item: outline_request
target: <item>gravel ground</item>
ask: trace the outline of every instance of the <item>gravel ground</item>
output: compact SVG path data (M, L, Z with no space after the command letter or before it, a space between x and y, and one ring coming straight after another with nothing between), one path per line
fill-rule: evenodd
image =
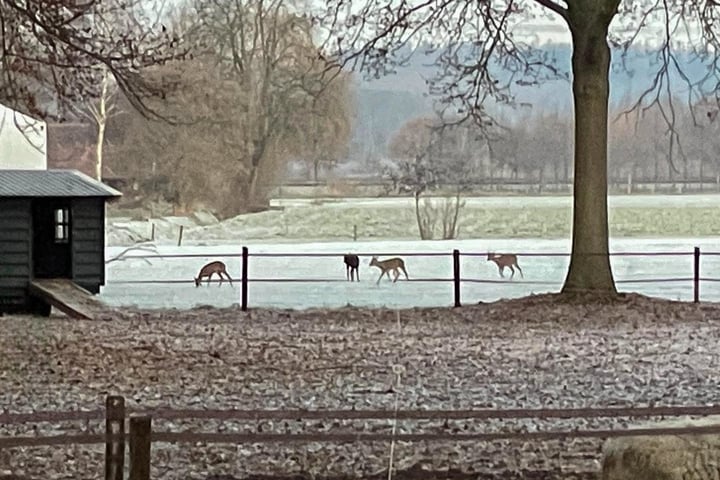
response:
M692 305L629 295L610 302L585 297L561 302L556 296L545 295L454 309L414 309L401 311L356 309L292 311L257 310L246 314L234 309L212 309L110 312L99 321L77 321L58 316L45 319L15 316L0 317L0 406L10 413L49 410L98 409L107 394L125 395L129 407L375 409L408 409L513 408L676 405L717 403L720 323L720 304ZM390 445L381 442L371 444L153 445L153 479L310 478L386 478ZM594 478L598 469L600 440L530 441L396 443L393 458L398 478ZM102 479L103 447L76 446L0 450L0 476L13 474L35 479ZM391 432L389 421L341 421L235 422L158 420L153 424L156 431L262 432ZM627 420L598 419L569 421L399 421L397 432L483 431L624 427ZM0 436L102 432L100 422L0 426Z

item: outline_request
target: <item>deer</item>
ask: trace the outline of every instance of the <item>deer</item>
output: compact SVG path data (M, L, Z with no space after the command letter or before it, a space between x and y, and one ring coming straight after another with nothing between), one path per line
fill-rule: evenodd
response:
M381 261L378 261L377 257L373 256L369 264L372 268L373 265L377 267L382 271L376 283L377 285L386 273L390 281L390 272L391 270L395 273L393 284L397 281L400 275L400 269L409 281L409 278L403 259L397 257Z
M344 263L346 266L346 273L348 281L354 281L355 277L357 277L357 281L360 281L359 276L359 271L358 269L360 261L358 256L353 254L347 253L349 254L344 255Z
M498 266L498 270L501 277L504 278L503 272L505 267L509 267L511 271L511 280L514 276L515 272L514 266L518 269L523 279L524 277L522 270L518 264L517 256L513 254L500 254L488 253L487 261L493 261Z
M195 277L195 281L196 287L199 287L203 278L207 276L207 283L209 286L212 275L217 274L220 278L219 287L223 281L223 274L226 276L232 286L232 279L229 275L226 270L226 266L223 262L219 261L214 261L209 263L202 267L197 277Z

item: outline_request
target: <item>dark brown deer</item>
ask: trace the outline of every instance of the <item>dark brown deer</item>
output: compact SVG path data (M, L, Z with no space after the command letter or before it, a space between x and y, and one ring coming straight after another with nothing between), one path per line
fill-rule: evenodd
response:
M518 264L517 256L513 254L500 254L488 253L487 261L493 261L498 266L498 270L501 277L504 278L503 272L505 267L509 267L511 271L511 279L514 277L515 271L514 267L516 267L520 273L522 278L524 278L522 270Z
M345 254L344 257L344 263L346 266L346 273L348 281L354 281L355 277L357 277L357 281L360 281L359 276L359 269L358 271L360 261L358 256L353 254Z
M196 287L199 287L203 278L207 276L207 283L209 286L212 275L217 274L220 278L219 287L223 281L223 274L226 276L232 286L232 279L229 275L226 270L226 266L223 262L219 261L214 261L209 263L202 267L198 275L194 280L195 280Z

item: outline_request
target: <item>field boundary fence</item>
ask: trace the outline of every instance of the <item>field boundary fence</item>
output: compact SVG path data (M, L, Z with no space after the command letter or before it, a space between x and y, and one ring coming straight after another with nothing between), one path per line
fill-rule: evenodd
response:
M171 254L155 254L127 255L125 259L209 258L207 257L219 257L239 260L241 270L240 285L240 305L243 312L249 309L249 299L248 284L253 283L323 283L346 282L345 277L329 278L316 278L249 277L248 266L254 258L337 258L341 260L345 254L341 253L307 252L265 252L251 253L248 247L243 246L240 253L236 252L207 254L203 253ZM353 253L359 257L368 258L375 256L380 257L445 257L452 263L453 277L426 277L403 279L403 281L448 283L452 285L452 306L462 307L461 284L500 284L515 285L556 286L559 282L531 280L504 277L499 279L475 278L463 276L461 269L461 257L487 257L489 252L465 252L455 249L449 252L407 252ZM720 282L720 277L701 276L701 256L720 256L720 251L701 251L699 247L694 247L693 251L621 252L610 252L609 257L683 257L692 258L692 267L687 277L671 277L624 279L614 280L617 285L661 283L692 283L693 303L700 302L701 283L706 282ZM145 279L141 280L109 280L109 284L182 284L193 283L194 279ZM570 257L570 253L556 252L520 252L514 254L518 257ZM582 253L587 256L608 256L604 253ZM206 280L202 282L222 282L218 279Z
M94 445L105 444L105 480L123 480L126 452L129 457L129 480L149 480L153 443L226 444L308 443L411 442L460 442L467 441L482 442L506 440L539 441L586 438L607 438L670 435L691 435L720 434L720 424L666 427L659 425L652 427L612 429L565 428L528 431L518 429L489 432L467 433L446 431L433 433L396 433L389 424L387 433L350 433L346 432L286 433L257 432L235 433L154 431L152 427L152 420L200 420L257 422L265 420L370 420L395 421L416 420L435 421L462 420L469 421L527 419L541 420L658 417L704 417L720 414L720 405L696 406L610 407L575 408L440 410L306 410L172 409L127 409L124 396L107 396L104 408L92 411L47 411L28 413L0 413L0 426L43 423L105 421L105 432L55 435L11 436L0 437L0 449L77 445Z

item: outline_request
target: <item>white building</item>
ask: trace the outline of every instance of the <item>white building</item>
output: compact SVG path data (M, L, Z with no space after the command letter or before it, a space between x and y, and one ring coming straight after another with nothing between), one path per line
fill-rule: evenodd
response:
M46 123L23 114L1 104L0 105L0 169L47 169L47 132Z

